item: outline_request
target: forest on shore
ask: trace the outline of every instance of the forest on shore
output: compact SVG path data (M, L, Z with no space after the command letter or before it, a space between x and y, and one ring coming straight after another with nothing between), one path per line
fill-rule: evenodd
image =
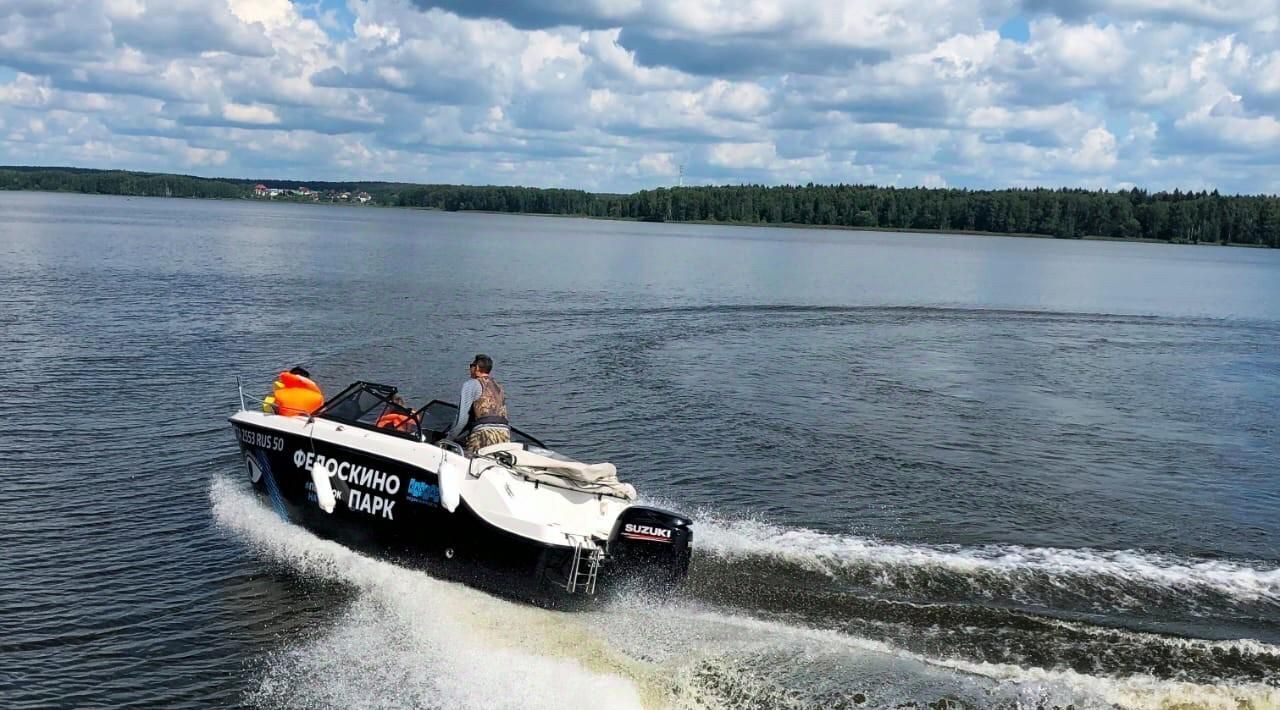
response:
M1136 188L1119 191L1043 188L988 190L882 187L870 185L737 185L658 188L627 194L594 193L571 189L497 186L435 185L383 182L313 182L212 178L128 171L35 167L0 167L0 190L31 190L120 195L235 199L268 199L255 193L257 184L290 190L306 186L305 196L287 194L269 199L321 202L343 192L367 192L373 205L464 211L468 210L642 220L788 226L820 226L849 228L1035 235L1062 238L1103 238L1280 247L1280 197L1222 195L1217 192L1150 192Z

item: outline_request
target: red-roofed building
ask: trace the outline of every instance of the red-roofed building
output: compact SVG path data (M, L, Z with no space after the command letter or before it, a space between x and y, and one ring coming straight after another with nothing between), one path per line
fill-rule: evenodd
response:
M256 197L263 197L267 195L268 191L267 185L259 184L254 185L254 193Z

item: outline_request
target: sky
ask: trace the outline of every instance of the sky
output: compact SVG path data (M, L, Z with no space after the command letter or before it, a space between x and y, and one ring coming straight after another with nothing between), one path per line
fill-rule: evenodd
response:
M1280 193L1280 0L321 0L0 0L0 164L80 166L280 180L368 180L565 187L620 192L672 185L846 183L906 186L992 188L1030 186Z

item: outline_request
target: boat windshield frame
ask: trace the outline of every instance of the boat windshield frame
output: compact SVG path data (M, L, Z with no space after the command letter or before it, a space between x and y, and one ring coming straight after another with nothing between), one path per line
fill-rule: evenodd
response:
M357 381L326 401L312 416L388 435L419 441L426 440L422 429L420 411L397 405L393 400L399 390L393 386L363 381ZM405 421L412 424L411 428L393 428L377 426L376 421L388 413L401 413L409 418Z
M394 404L393 398L398 394L398 387L365 381L357 381L326 401L313 415L315 417L384 434L423 442L434 443L442 439L456 416L458 404L434 398L421 408L411 409ZM412 429L380 427L376 425L377 419L390 412L404 413L412 424ZM446 425L441 429L423 428L424 414L434 408L444 407L452 411L446 422L442 419L440 423ZM546 445L540 440L513 426L510 428L513 442L526 444L546 449Z
M438 399L434 399L414 412L419 415L419 424L422 420L421 415L435 407L446 407L454 413L448 419L451 426L458 409L458 405L452 402ZM540 440L515 427L508 424L513 442L536 446L542 448L547 448L545 444ZM424 433L429 433L428 437L444 433L431 429L423 429Z

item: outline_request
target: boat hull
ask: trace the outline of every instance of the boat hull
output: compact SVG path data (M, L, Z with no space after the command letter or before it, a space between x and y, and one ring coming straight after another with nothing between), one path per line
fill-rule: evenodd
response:
M423 568L434 576L465 582L497 594L551 606L577 605L600 597L610 587L633 580L653 579L668 588L679 582L688 568L690 531L678 531L673 539L653 544L618 538L614 547L619 554L604 557L593 590L565 588L574 573L575 547L549 544L511 533L488 523L463 500L452 513L442 506L437 473L398 459L270 427L232 420L245 474L256 492L284 519L360 551L410 567ZM322 509L323 492L317 492L313 467L331 484L336 500L331 512ZM636 507L627 511L638 521L653 515L652 509ZM665 557L667 565L656 565L651 558L655 553Z

